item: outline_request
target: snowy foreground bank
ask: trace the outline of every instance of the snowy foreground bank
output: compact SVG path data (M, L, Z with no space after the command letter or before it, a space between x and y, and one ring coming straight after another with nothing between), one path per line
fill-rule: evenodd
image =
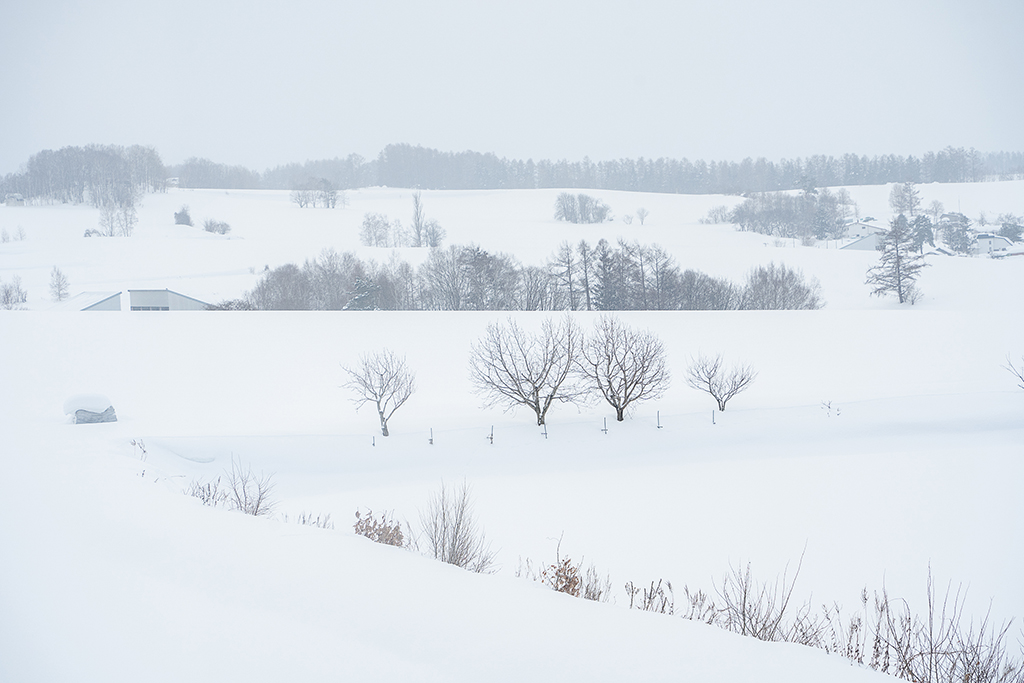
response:
M1024 344L1024 322L1019 315L931 310L621 314L623 321L648 328L665 342L675 379L669 393L618 425L605 405L554 407L545 439L527 415L481 409L466 376L469 347L500 314L332 313L0 313L0 549L0 681L638 680L769 681L882 680L881 675L807 647L759 642L676 617L630 610L622 585L663 579L707 590L713 577L748 561L768 580L805 555L796 596L855 609L862 586L907 598L922 611L929 562L937 581L970 584L967 614L1002 619L1024 615L1024 587L1019 580L1024 520L1018 497L1024 472L1024 395L1000 365ZM498 552L499 573L479 576L351 533L354 509L392 510L413 525L437 485L464 479L473 487L477 514ZM408 357L419 389L392 420L392 437L381 438L371 410L353 410L340 366L384 345ZM221 476L233 457L275 476L278 511L271 520L208 507L181 493L191 480ZM520 558L551 563L562 535L561 552L611 574L613 604L573 599L513 575ZM753 386L713 419L711 399L685 387L682 376L690 356L704 350L749 362L761 373ZM67 397L82 393L105 393L118 411L116 424L72 425L61 409ZM293 523L300 512L331 513L337 529L323 530ZM524 325L537 326L542 314L517 315Z

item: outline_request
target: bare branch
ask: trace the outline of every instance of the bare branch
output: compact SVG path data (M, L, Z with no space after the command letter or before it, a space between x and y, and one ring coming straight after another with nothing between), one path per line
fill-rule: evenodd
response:
M1024 356L1021 360L1021 367L1019 368L1014 365L1009 355L1007 355L1007 364L1003 367L1016 377L1019 382L1018 386L1024 390Z

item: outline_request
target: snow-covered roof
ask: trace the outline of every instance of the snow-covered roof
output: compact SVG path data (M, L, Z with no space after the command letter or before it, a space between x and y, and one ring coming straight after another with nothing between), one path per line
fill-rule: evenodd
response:
M69 397L65 402L63 406L64 414L72 414L79 410L84 410L95 413L101 413L112 406L110 399L106 396L101 394L80 394Z
M120 291L114 292L82 292L63 301L55 304L48 309L52 311L82 311L115 297L120 295Z

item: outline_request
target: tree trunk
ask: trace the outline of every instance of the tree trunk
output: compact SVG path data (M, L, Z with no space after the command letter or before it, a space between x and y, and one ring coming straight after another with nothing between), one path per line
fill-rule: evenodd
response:
M381 424L382 435L385 437L389 436L389 433L387 425L387 420L383 413L379 411L379 415Z
M616 418L618 422L624 421L624 408L617 407L616 410Z

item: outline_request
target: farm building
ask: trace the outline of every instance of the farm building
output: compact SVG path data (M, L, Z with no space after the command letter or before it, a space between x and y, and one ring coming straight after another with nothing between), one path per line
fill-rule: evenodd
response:
M164 311L187 310L206 310L209 304L167 289L162 290L129 290L131 311Z

